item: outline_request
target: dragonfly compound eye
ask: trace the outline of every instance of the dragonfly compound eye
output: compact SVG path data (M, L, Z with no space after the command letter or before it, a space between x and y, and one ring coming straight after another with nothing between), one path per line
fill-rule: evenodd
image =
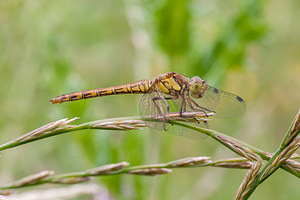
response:
M191 79L190 84L190 88L191 96L195 98L201 98L204 94L205 93L207 88L207 84L204 82L206 81L197 76L196 76L192 78Z

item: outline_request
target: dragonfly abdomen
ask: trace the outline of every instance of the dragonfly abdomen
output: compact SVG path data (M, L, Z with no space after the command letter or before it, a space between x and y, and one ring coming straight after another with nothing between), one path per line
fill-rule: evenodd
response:
M56 97L49 101L53 104L66 102L97 97L112 95L119 94L136 94L147 93L148 89L151 87L152 81L148 80L143 80L139 81L123 85L120 85L111 87L103 88L88 90L78 92L74 92L61 95Z

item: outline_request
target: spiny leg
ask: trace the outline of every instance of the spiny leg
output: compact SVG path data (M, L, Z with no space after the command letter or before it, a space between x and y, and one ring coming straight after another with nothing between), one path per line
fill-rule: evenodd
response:
M203 107L199 106L195 101L190 98L190 96L187 96L187 99L188 103L192 110L194 110L202 112L206 115L207 118L208 116L207 114L206 111L210 112L214 112L215 114L215 112ZM192 106L192 102L193 103L198 107L201 109L197 109ZM208 124L207 121L203 121L207 128L208 128Z
M188 96L188 100L192 103L197 107L201 109L194 108L192 105L190 105L191 109L195 110L196 111L200 111L204 113L206 113L204 114L208 117L207 113L206 112L206 111L215 113L215 111L213 111L198 105L195 101Z
M186 101L184 95L182 95L181 98L182 98L180 110L180 116L182 116L182 112L185 112L186 110Z
M160 105L156 102L159 100L162 100L166 107L167 112L169 112L169 105L165 98L164 97L159 87L159 77L153 81L153 82L151 86L148 90L147 93L157 94L150 100L153 102L155 109L157 112L162 118L163 126L164 126L164 130L166 130L166 125L164 124L168 121L167 120Z
M148 90L147 93L150 93L155 94L156 92L156 97L153 97L152 100L158 112L162 115L163 115L162 111L159 108L155 101L159 100L163 100L164 103L168 112L169 112L169 105L164 96L163 96L161 91L158 85L159 85L158 78L156 78L152 85Z
M193 107L191 101L192 103L191 99L192 100L191 98L187 98L187 101L191 109L194 110L202 112L206 115L207 118L208 116L205 110L196 109ZM203 121L204 125L205 123L206 128L208 128L208 122L207 121ZM199 124L200 124L200 121L196 118L194 117L193 119Z
M190 102L190 98L187 98L187 101L189 105L192 110L196 110L192 105L191 100ZM200 124L200 121L195 117L193 117L194 120L199 124ZM201 112L205 113L206 115L206 116L208 115L204 112L206 111L201 110ZM208 122L204 121L205 124Z
M164 127L165 132L166 130L166 125L165 125L167 121L166 117L165 116L162 111L157 102L159 100L163 100L164 103L166 101L164 97L153 97L152 100L155 106L155 108L159 114L162 118L163 125ZM167 104L167 110L169 110L169 106Z
M204 109L206 108L200 109L194 108L194 106L192 104L192 99L191 98L187 98L187 102L188 102L190 108L195 111L199 111L202 112L207 115L205 110Z
M187 98L187 101L191 109L194 110L194 109L189 98ZM196 117L193 117L194 120L199 124L200 123Z
M152 100L154 104L156 109L160 115L164 115L163 114L159 106L156 102L156 101L161 100L163 100L163 98L159 97L153 97ZM168 108L167 109L168 111Z
M155 93L156 91L158 98L157 96L158 99L156 100L162 100L164 103L167 109L167 112L169 112L169 108L170 110L169 105L166 99L162 94L161 90L157 87L156 88Z
M165 97L165 100L175 100L179 98L178 94L177 96L167 97ZM167 111L169 113L170 104L168 104ZM170 120L169 122L173 127L174 125Z
M169 102L168 104L167 100L174 100L178 99L179 96L176 96L164 97L161 95L159 95L159 92L157 92L159 96L160 97L156 97L152 98L154 104L156 109L157 109L158 113L163 117L163 121L164 123L168 121L167 120L164 114L156 101L161 100L165 103L167 109L167 113L169 113L170 109ZM168 122L173 126L174 124L169 121ZM165 125L164 128L165 130Z

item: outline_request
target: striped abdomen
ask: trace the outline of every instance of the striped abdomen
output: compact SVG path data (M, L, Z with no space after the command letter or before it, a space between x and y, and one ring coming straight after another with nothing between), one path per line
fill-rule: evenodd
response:
M82 91L78 92L74 92L55 97L55 98L49 101L53 104L60 103L77 100L103 96L119 94L136 94L147 93L148 89L151 87L152 81L148 80L142 80L140 81L139 81L128 84L116 86L104 88L95 89Z

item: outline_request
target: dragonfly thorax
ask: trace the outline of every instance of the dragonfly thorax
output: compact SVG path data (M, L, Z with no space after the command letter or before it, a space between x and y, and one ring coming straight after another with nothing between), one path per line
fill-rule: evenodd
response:
M208 86L207 85L205 81L206 80L204 80L197 76L195 76L191 78L189 87L190 91L192 97L197 98L202 98L206 91Z

